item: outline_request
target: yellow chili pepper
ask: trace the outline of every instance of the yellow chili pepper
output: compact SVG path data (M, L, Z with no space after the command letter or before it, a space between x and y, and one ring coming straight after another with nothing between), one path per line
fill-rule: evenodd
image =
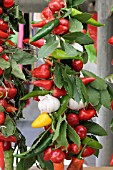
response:
M51 118L47 112L43 112L33 121L32 126L34 128L39 128L50 125L52 123L52 119Z

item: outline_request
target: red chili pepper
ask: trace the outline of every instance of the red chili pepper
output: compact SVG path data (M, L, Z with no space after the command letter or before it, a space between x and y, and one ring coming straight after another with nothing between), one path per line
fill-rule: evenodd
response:
M10 58L6 55L8 54L3 54L1 57L6 61L10 60L8 59Z
M11 8L14 4L14 0L3 0L3 6L6 8Z
M7 141L16 143L17 141L16 137L14 136L5 137L0 131L0 141L4 141L2 142Z
M41 39L30 44L33 45L36 47L41 48L44 44L44 38L41 38ZM29 44L29 42L30 38L26 38L28 39L24 39L23 42L27 44Z
M9 39L5 42L7 42L7 44L13 47L15 47L15 43Z
M12 149L11 148L11 142L7 141L5 141L4 144L4 151Z
M46 64L44 64L40 65L40 66L36 68L31 71L33 77L37 78L46 79L50 78L51 76L50 70L50 66Z
M4 98L6 95L6 89L2 86L0 86L0 98Z
M6 33L0 30L0 39L7 39L9 35Z
M31 83L36 86L41 87L47 90L51 90L53 83L53 81L51 80L38 80Z
M7 88L7 97L9 100L14 98L15 97L17 93L17 89L13 87L11 88Z
M3 10L1 6L0 8L0 15L4 14L3 13Z
M84 159L81 159L81 160L77 158L73 157L72 156L72 160L70 164L67 169L68 170L82 170L84 161Z
M45 131L46 130L49 128L50 128L49 131L52 135L53 131L53 129L49 127L51 126L49 124L48 126L44 126Z
M9 104L7 104L6 109L5 107L6 112L11 113L17 111L18 109L13 106Z
M4 99L0 99L0 105L1 105L5 108L7 105L7 101Z
M7 32L9 35L12 34L14 35L15 34L11 28L10 29L9 28Z
M0 46L0 53L4 50L2 46Z
M38 101L39 101L41 100L37 97L33 97L33 100Z
M58 11L60 11L60 10L62 7L60 3L58 2L60 1L55 0L53 0L49 2L48 6L52 12L53 14Z
M113 45L113 35L112 37L108 39L108 43L111 45Z
M0 39L0 45L2 45L6 42L4 40Z
M53 163L54 170L64 170L64 160L63 162L57 163Z
M36 24L31 24L32 27L35 28L33 27L40 28L41 28L49 22L51 20L46 20L48 19L44 20L40 22L34 23Z
M111 110L113 110L113 99L111 102Z
M83 29L81 32L85 34L87 33L86 29Z
M44 9L41 14L42 14L42 15L45 19L54 18L53 14L49 7L48 7L44 8Z
M0 19L0 30L4 32L6 32L8 29L8 25L5 21L4 23L4 20Z
M110 161L110 166L113 166L113 153Z
M69 21L67 19L61 18L60 19L60 24L56 27L53 29L52 33L54 34L61 35L68 31L70 26Z
M52 92L52 95L55 97L60 97L66 95L66 89L65 91L64 87L60 89L57 87L55 87Z
M0 170L4 170L5 166L4 159L4 146L3 142L0 142Z
M71 147L71 151L75 154L78 154L82 149L82 145L80 145L80 149L75 143L72 143L70 147Z
M0 125L4 124L5 119L5 115L4 112L0 112Z
M80 60L74 60L72 63L72 67L75 71L79 72L83 67L83 62Z
M93 148L87 147L86 147L83 152L82 155L82 157L87 157L92 155L96 152L95 151Z
M0 76L2 76L4 72L5 71L0 68Z
M85 78L81 78L81 79L84 84L85 85L86 85L96 80L96 78L91 77L87 77Z
M69 113L67 116L67 120L68 124L71 124L69 125L73 127L79 124L79 120L78 116L74 113Z
M96 110L94 109L81 109L79 112L78 116L79 120L84 121L90 120L90 119L94 117L95 114L96 116Z
M60 149L56 149L54 150L53 150L50 160L54 163L59 163L63 162L63 161L65 157L65 156L64 152Z
M53 152L52 147L48 147L44 152L44 154L43 158L45 161L49 161L51 159L52 153Z
M86 127L82 126L83 125L79 125L75 127L75 130L78 135L79 135L80 139L84 139L86 137L87 131Z

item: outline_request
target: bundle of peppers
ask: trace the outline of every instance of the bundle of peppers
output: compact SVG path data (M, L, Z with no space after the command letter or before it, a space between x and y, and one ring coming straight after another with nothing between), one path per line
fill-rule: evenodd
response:
M111 87L102 79L90 72L83 70L83 65L87 63L88 59L88 55L85 50L84 45L92 44L93 42L91 38L87 35L86 24L90 24L94 26L102 26L105 24L102 24L93 19L90 14L86 20L81 17L86 14L78 10L77 10L81 2L69 1L66 3L62 0L53 0L48 3L48 5L42 12L42 16L43 20L32 24L32 28L39 28L38 32L31 38L26 39L22 42L38 47L38 57L43 59L44 63L30 71L33 78L33 82L30 82L34 87L33 91L22 97L21 100L26 100L32 97L38 102L38 107L40 114L32 123L32 128L44 128L44 132L40 134L38 138L34 142L28 151L13 156L21 159L19 163L21 165L24 159L24 163L26 166L29 159L34 159L33 163L38 160L40 169L64 170L64 159L71 160L71 162L67 169L70 170L82 170L84 161L84 158L93 155L98 156L99 150L102 149L102 145L98 141L95 135L103 136L107 135L106 131L99 125L93 121L93 117L98 117L98 113L102 105L112 110L112 96L110 95ZM105 89L110 98L108 106L104 103L102 93ZM76 27L82 25L79 29Z

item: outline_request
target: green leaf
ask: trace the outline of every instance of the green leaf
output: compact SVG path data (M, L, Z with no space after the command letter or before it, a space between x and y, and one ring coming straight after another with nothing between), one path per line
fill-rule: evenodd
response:
M44 161L43 158L43 153L39 154L38 154L37 158L40 166L43 170L54 170L53 165L51 161Z
M2 68L4 70L9 68L10 67L10 63L9 62L4 60L4 59L0 57L0 68Z
M56 128L52 141L53 144L55 140L59 137L61 124L65 119L65 115L64 117L60 116L58 120Z
M39 49L38 54L38 58L42 58L46 57L50 54L56 49L58 45L58 41L53 41L55 42L50 42L45 44Z
M107 86L106 81L103 79L90 72L86 70L82 70L82 72L85 78L86 77L93 77L97 79L95 81L90 83L90 86L98 90L106 90Z
M73 17L75 18L79 21L83 23L87 22L92 16L91 14L87 13L81 13L83 14L78 14Z
M0 104L0 112L4 112L5 111L4 107Z
M77 32L82 31L83 27L82 23L76 19L75 18L71 18L69 19L70 23L70 27L69 31L72 32Z
M31 64L37 61L37 58L35 57L31 54L20 49L14 49L12 52L14 53L11 55L11 59L15 60L18 64L26 65ZM6 50L6 54L8 51L9 50Z
M77 6L81 4L87 0L73 0L73 4L72 2L73 6L73 7Z
M2 132L5 137L8 137L14 134L16 129L16 126L14 122L10 117L11 116L7 115L6 116L5 120L4 125L6 127L2 128Z
M76 73L76 71L75 70L71 70L73 69L67 65L66 64L65 69L66 73L70 75L71 73L71 75L75 75Z
M107 89L111 97L112 100L113 98L113 89L109 84L107 88Z
M80 147L80 137L79 136L73 128L68 124L67 128L68 126L68 131L67 131L69 139L79 147Z
M87 133L89 133L100 136L107 136L107 133L103 127L102 127L98 124L94 122L88 121L84 122L81 124L87 128Z
M102 106L100 103L99 104L95 106L95 110L99 113L99 111Z
M113 118L110 123L110 127L112 134L113 132Z
M71 45L68 43L64 43L65 53L66 51L67 55L72 56L77 56L78 54L77 50Z
M100 91L101 100L101 104L105 107L111 110L111 98L109 92L108 94L108 90L102 90L104 91Z
M65 13L62 17L62 18L66 18L67 17L72 13L72 9L71 8L68 10L69 11Z
M65 59L79 59L83 61L82 57L78 56L73 55L75 56L69 56L65 51L58 49L57 49L53 52L51 57L55 58L56 59L62 59L60 60Z
M89 61L95 63L97 59L96 49L95 49L93 44L89 44L91 45L85 45L85 48L88 54L88 57Z
M83 62L85 65L88 61L88 53L87 52L83 52L81 56L83 58Z
M86 102L87 105L89 102L89 97L87 93L86 87L83 83L81 79L80 78L81 86L81 90L83 95Z
M32 166L35 162L36 161L36 157L31 157L33 158L21 159L20 161L17 165L16 170L27 170L32 167Z
M109 83L113 83L113 74L108 75L110 76L105 77L105 80L109 82Z
M81 98L83 103L87 102L86 101L82 92L81 84L80 77L79 79L77 75L76 77L76 81L77 89L79 93L80 98Z
M56 143L57 141L57 147L65 146L67 148L68 147L67 134L67 124L64 120L61 125L60 129L59 138L58 136Z
M62 88L63 84L63 78L61 73L62 71L60 64L56 63L55 65L54 76L54 81L55 85L59 88Z
M87 85L86 88L87 88L87 92L89 97L89 102L94 106L98 105L100 102L100 92L97 90L93 88L89 85Z
M24 74L18 65L15 61L12 61L12 69L11 74L12 74L16 77L21 79L25 81L26 79Z
M86 145L88 146L95 149L102 149L102 145L97 141L87 136L87 137L82 140L82 144L84 145L88 144Z

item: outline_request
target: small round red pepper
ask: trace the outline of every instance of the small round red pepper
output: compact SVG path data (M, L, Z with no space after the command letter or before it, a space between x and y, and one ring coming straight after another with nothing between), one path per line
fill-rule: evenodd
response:
M48 7L49 7L53 14L58 11L60 11L60 10L62 7L60 3L56 0L53 0L49 2Z
M0 19L0 30L4 32L6 32L8 29L8 25L5 21L4 23L4 20Z
M87 147L86 147L83 152L82 155L82 157L87 157L92 155L96 152L95 151L93 148Z
M17 89L13 87L11 88L7 88L7 97L9 100L14 98L15 97L17 93Z
M0 76L2 76L4 72L5 71L0 68Z
M0 8L0 15L4 14L3 13L3 10L1 6Z
M36 68L31 71L33 77L41 79L47 79L51 77L50 68L50 66L46 64L44 64L40 65L40 66Z
M5 115L4 112L0 112L0 125L4 124L5 119Z
M14 4L14 0L3 0L3 6L6 8L11 8Z
M79 124L79 120L78 116L74 113L69 113L67 116L67 121L69 125L73 127Z
M79 72L83 67L83 62L80 60L74 60L72 63L72 67L75 71Z
M49 161L51 159L52 153L53 152L52 147L48 147L44 152L44 154L43 158L45 161Z
M94 109L81 109L79 112L78 116L79 120L84 121L90 120L90 119L94 117L95 114L96 116L96 110Z
M0 105L1 105L5 108L7 105L7 101L4 99L0 99Z
M56 149L54 150L53 150L50 160L54 163L59 163L63 162L63 161L65 157L65 156L64 152L60 149Z
M80 139L84 139L86 137L87 131L86 127L82 126L83 125L79 125L75 127L75 130L78 135L79 135Z
M82 149L82 145L80 145L80 150L79 147L74 143L72 143L71 146L71 150L74 154L78 154Z
M49 7L45 7L47 8L44 8L43 12L42 10L42 15L45 19L54 18L53 14Z
M66 91L63 86L60 90L58 87L55 87L52 92L52 95L55 97L60 97L66 95Z

